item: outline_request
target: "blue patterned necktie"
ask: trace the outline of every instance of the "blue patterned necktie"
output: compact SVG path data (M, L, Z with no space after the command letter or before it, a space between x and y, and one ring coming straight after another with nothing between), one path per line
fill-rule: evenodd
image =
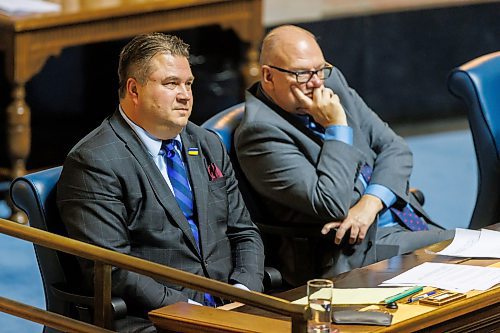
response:
M184 215L188 221L195 240L199 249L199 235L198 228L193 219L193 196L190 188L186 171L179 155L175 148L176 146L180 149L178 141L172 139L164 141L162 146L166 153L166 162L168 175L173 188L175 198Z
M167 171L174 193L175 198L177 202L188 222L197 246L200 250L199 237L199 232L198 227L193 218L193 197L184 165L178 152L180 149L180 142L173 139L163 141L162 145L162 149L166 152L165 159L167 167ZM204 295L206 305L214 307L216 304L214 298L210 294L206 293Z
M322 139L325 139L325 129L320 125L314 122L314 121L311 116L307 115L297 115L297 118L308 128L317 136Z
M407 205L400 209L394 207L390 207L390 211L400 220L400 222L407 226L410 230L415 231L429 230L428 226L424 219L420 217L407 207L409 206ZM368 185L370 181L372 173L372 169L367 163L362 167L360 172Z

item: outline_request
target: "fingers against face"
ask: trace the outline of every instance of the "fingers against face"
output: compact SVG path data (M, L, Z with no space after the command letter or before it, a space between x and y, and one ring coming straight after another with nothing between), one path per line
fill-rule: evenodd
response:
M338 96L334 93L332 89L322 86L317 88L313 88L312 95L306 94L301 90L299 86L291 85L291 91L297 100L301 110L312 116L316 122L326 128L327 126L334 125L347 125L345 112L341 104Z
M291 88L292 93L299 103L305 110L309 110L313 105L313 100L303 93L302 91L298 86L292 85Z

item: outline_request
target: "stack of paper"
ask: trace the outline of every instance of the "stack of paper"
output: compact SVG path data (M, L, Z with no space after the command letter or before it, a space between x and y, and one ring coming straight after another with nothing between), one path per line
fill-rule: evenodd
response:
M486 290L500 283L500 267L486 267L454 264L432 263L424 263L409 270L391 279L384 281L380 286L404 286L417 285L434 287L464 293L473 289L480 290Z
M61 10L61 5L57 3L39 0L0 0L0 11L2 11L9 15L19 15L33 13L38 13L57 12Z
M435 254L451 256L477 258L500 258L500 232L486 229L482 229L479 231L475 230L463 229L457 228L452 243L443 250Z

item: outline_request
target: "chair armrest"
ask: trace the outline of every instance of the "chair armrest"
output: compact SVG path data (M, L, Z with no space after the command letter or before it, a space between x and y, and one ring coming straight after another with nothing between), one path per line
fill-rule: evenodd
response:
M414 196L421 206L423 206L425 202L425 197L424 193L420 190L415 188L411 188L410 191Z
M57 297L65 301L73 303L77 309L80 315L82 320L90 322L91 314L91 310L94 306L94 296L89 296L83 295L72 290L64 284L55 284L51 286L51 292ZM122 298L116 297L112 297L111 301L111 305L113 313L113 317L115 320L125 318L127 314L127 307L125 302Z
M282 275L281 275L280 271L273 267L267 267L267 265L264 269L264 278L263 282L264 286L264 290L267 291L275 290L281 288L283 285Z

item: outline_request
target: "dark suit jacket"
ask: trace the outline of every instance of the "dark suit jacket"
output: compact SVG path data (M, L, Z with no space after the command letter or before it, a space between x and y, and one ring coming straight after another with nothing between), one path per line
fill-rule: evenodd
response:
M340 71L334 69L332 76L324 83L338 95L346 113L349 126L353 129L354 139L353 146L336 140L322 141L290 114L257 98L257 86L252 87L246 97L245 114L235 134L235 146L239 162L247 178L257 192L262 196L276 222L282 224L306 223L318 228L325 223L346 218L349 210L360 198L364 192L364 187L358 176L361 167L366 163L373 167L372 182L385 186L397 196L397 205L405 205L408 201L424 216L422 208L409 192L409 180L412 168L412 155L403 139L397 135L368 107L357 93L349 87ZM315 250L304 256L305 250L297 251L297 245L288 245L287 251L281 254L282 259L288 259L288 267L282 267L284 275L291 284L303 283L306 279L321 275L330 276L374 262L375 258L376 222L370 228L366 241L359 245L338 247L332 245L331 237L323 241L314 240L308 245ZM300 258L296 264L292 263L294 258Z
M231 164L221 142L214 134L191 123L181 133L185 161L190 176L195 202L195 215L199 225L201 252L197 248L188 223L156 165L138 137L117 111L77 144L67 156L57 190L57 201L61 216L71 237L93 244L217 280L230 283L240 283L255 291L262 291L263 265L263 246L258 230L251 220L240 194ZM112 274L114 295L119 295L126 301L130 314L145 316L148 311L168 304L191 299L202 303L204 294L198 292L121 269L115 269ZM207 167L214 162L224 175L210 182ZM87 281L91 281L92 271L88 262L82 262ZM188 148L198 148L199 154L195 156L185 154Z

